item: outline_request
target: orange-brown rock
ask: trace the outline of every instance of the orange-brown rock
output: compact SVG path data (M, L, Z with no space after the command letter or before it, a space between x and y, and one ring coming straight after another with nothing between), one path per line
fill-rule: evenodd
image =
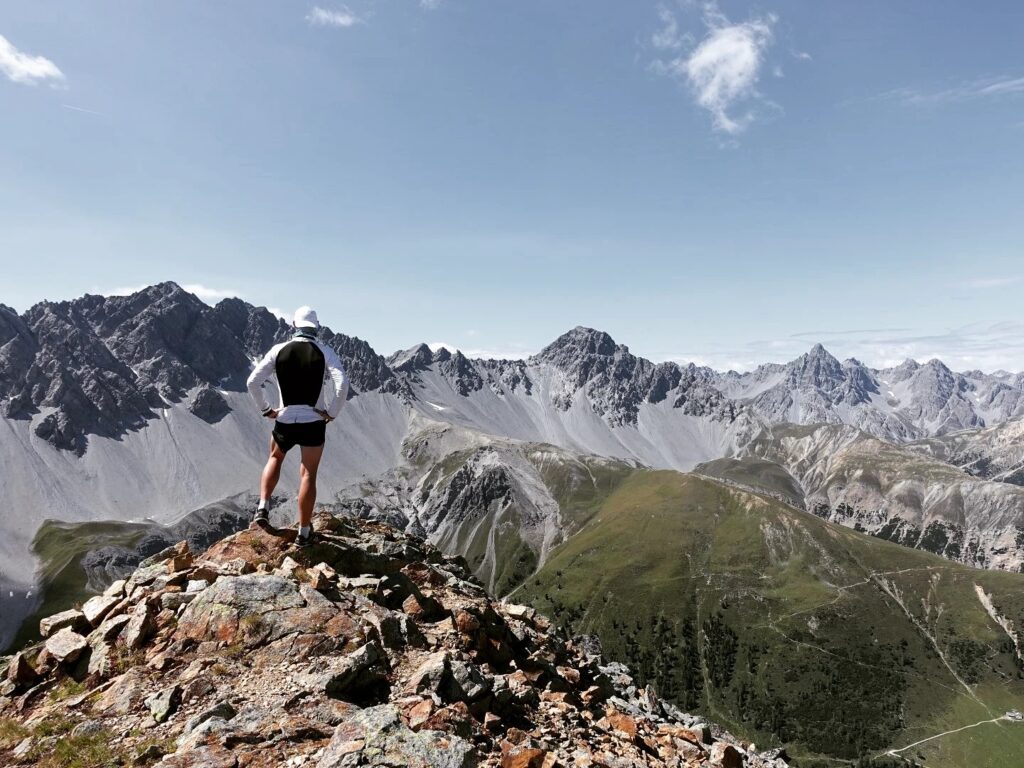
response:
M513 747L503 754L500 764L502 768L544 768L545 764L545 760L548 755L547 751L539 748L531 747Z
M634 718L613 708L606 710L605 716L611 728L616 730L632 739L636 738L637 734L637 723Z

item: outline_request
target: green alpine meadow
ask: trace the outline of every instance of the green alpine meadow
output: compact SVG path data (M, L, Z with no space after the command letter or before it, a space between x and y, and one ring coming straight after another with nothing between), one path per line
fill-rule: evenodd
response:
M629 664L642 680L685 710L700 712L760 745L783 744L801 767L903 764L895 756L942 768L1006 768L1006 756L1024 751L1024 727L1006 714L1024 708L1024 661L1015 628L1024 626L1024 575L973 569L843 528L764 496L694 475L665 471L636 471L611 494L586 526L552 553L544 567L512 596L531 603L573 633L596 633L608 654Z

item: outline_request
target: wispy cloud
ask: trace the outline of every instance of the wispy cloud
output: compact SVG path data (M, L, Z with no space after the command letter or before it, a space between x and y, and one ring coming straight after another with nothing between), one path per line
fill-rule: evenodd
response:
M651 45L666 57L655 59L651 66L653 70L685 84L693 95L697 104L711 113L715 130L734 136L742 132L757 118L757 106L765 103L757 90L767 51L775 39L773 29L778 20L774 13L739 23L732 23L714 2L703 3L703 20L706 34L695 46L687 35L681 35L676 15L665 6L659 6L658 13L662 26L651 37Z
M968 286L977 289L992 289L999 288L1020 283L1022 280L1022 276L998 276L996 277L981 277L972 279L967 282Z
M211 302L226 298L242 298L242 294L238 291L233 289L220 289L199 284L181 284L182 289L193 294L205 302Z
M1024 77L1010 77L1003 76L977 79L944 88L934 88L906 87L892 90L880 95L884 99L893 99L909 105L925 106L985 99L992 99L1018 96L1024 96Z
M79 112L96 116L103 117L102 113L97 112L92 110L68 104L62 104L61 107L73 111Z
M65 81L65 76L55 63L43 56L26 54L19 50L3 36L0 34L0 71L10 80L16 83L31 85L43 82L57 84Z
M435 352L443 348L451 352L461 351L463 355L473 359L515 360L528 358L533 352L521 346L514 346L510 348L468 348L445 342L440 341L428 343L428 347Z
M150 285L146 284L141 285L131 286L121 286L107 290L99 291L100 295L107 296L125 296L134 294L146 289Z
M312 25L339 28L349 28L362 23L362 19L357 16L346 6L340 6L334 9L325 8L315 5L306 16L306 20Z
M670 9L663 5L659 5L656 10L659 19L663 26L651 35L651 44L657 51L678 51L686 44L692 43L692 39L687 35L681 34L676 16Z
M438 8L442 4L442 0L420 0L420 6L428 10L433 10Z

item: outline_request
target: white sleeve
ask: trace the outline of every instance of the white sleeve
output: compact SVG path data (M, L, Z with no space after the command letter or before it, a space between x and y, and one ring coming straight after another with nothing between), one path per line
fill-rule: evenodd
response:
M262 414L271 408L267 401L263 389L264 384L274 375L276 368L276 358L281 345L275 345L254 368L247 381L247 389Z
M349 390L349 379L342 362L334 349L323 343L320 348L324 354L327 367L334 386L335 397L328 409L328 414L332 419L336 418L341 409L346 402Z

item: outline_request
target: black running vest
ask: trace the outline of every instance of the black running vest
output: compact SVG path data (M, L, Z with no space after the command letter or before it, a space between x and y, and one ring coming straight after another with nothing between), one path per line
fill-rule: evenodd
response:
M304 405L315 407L321 394L326 366L324 355L315 342L303 340L294 340L285 345L277 355L275 370L282 398L282 406Z

